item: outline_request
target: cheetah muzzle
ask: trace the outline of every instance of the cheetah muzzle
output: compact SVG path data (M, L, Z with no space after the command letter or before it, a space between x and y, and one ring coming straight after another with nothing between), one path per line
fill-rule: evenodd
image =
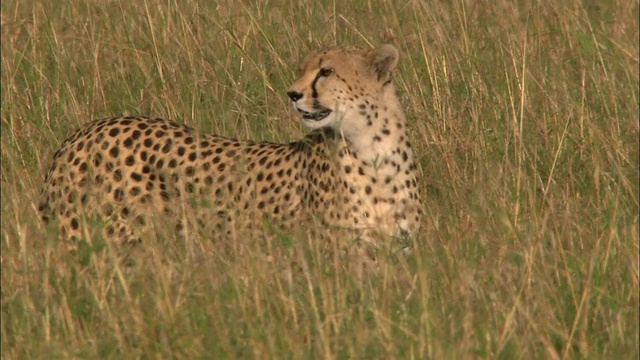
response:
M194 227L213 240L228 239L263 219L285 229L295 227L314 219L331 226L346 229L362 239L377 239L402 234L417 234L422 208L418 195L418 177L404 117L392 80L399 56L395 46L383 45L373 49L345 46L323 48L312 52L302 62L300 77L291 86L287 93L303 122L312 131L300 141L283 144L240 140L209 134L202 134L187 126L168 120L143 117L125 117L101 119L86 124L67 139L56 153L46 176L39 209L44 222L57 217L60 238L81 240L97 223L86 219L100 218L105 238L118 243L145 240L150 227L155 223L170 224L178 231Z
M304 95L295 91L290 91L287 93L293 104L294 109L299 112L302 116L303 120L314 121L318 121L322 120L328 116L332 111L332 110L324 106L318 101L313 101L312 111L306 111L297 105L298 100L300 100Z
M314 113L306 112L307 111L299 110L302 115L303 119L308 120L315 121L319 121L327 117L332 111L329 109L324 109Z

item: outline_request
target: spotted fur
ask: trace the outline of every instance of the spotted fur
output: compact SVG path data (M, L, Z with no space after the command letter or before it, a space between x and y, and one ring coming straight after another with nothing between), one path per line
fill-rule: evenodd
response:
M57 217L61 235L68 238L81 238L87 232L88 218L99 217L106 222L105 233L108 238L120 242L140 241L142 230L159 217L170 220L180 231L190 221L213 231L212 238L232 235L240 219L266 219L284 228L296 226L314 216L330 226L352 229L357 235L367 238L373 232L387 235L414 234L419 228L421 208L417 190L417 174L403 112L395 93L392 77L398 58L398 51L388 44L374 49L351 47L332 47L315 51L306 57L302 66L302 75L291 87L287 93L306 126L313 130L302 140L287 144L247 141L200 133L189 127L167 120L142 117L124 117L98 120L86 125L67 139L56 153L45 182L40 209L44 221Z

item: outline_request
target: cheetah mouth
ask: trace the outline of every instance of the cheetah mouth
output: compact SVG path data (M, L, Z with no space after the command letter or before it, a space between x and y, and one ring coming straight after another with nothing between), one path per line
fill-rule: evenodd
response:
M326 109L313 113L305 111L301 111L303 119L306 120L315 121L319 121L327 117L332 111L329 109Z

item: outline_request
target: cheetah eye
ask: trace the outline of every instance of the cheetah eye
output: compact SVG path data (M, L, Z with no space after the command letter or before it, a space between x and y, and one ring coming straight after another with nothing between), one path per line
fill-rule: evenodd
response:
M327 68L321 68L319 72L319 75L323 77L327 77L331 75L334 71L334 69L330 67L325 67Z

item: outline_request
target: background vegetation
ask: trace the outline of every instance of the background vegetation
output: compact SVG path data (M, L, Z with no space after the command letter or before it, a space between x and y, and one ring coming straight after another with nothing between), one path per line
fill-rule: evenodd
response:
M1 341L3 358L223 358L583 358L638 359L638 1L620 0L368 1L238 1L152 0L64 1L7 0L2 2L1 163L2 226ZM38 221L37 202L44 174L58 145L78 126L94 118L124 114L160 116L175 119L203 131L243 138L290 142L305 133L285 97L287 86L295 79L298 60L320 44L394 44L403 54L397 74L398 92L405 107L421 173L426 217L412 257L388 254L377 271L360 273L353 264L320 257L313 231L273 244L257 244L239 256L221 254L199 262L182 261L184 249L169 242L149 245L152 249L138 273L123 272L109 247L76 257L59 250L59 241ZM279 259L294 259L299 268L294 269Z

